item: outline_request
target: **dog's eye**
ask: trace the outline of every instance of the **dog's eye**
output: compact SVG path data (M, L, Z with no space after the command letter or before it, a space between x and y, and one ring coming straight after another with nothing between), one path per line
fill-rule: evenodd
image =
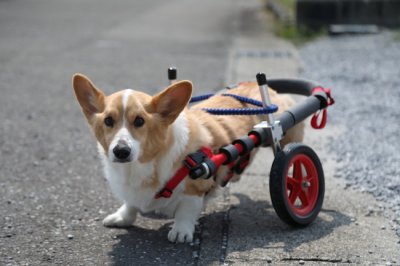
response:
M135 127L139 127L143 126L145 122L143 118L139 116L137 116L134 121L134 123L133 123Z
M114 119L113 118L109 116L110 117L106 117L104 120L104 124L109 127L113 127L114 123Z

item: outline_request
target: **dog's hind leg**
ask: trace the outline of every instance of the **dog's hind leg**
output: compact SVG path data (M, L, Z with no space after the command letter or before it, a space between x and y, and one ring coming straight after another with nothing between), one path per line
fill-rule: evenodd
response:
M125 202L115 213L114 213L107 216L103 221L103 225L107 227L128 227L132 225L136 219L136 218L138 211L136 208L128 206Z

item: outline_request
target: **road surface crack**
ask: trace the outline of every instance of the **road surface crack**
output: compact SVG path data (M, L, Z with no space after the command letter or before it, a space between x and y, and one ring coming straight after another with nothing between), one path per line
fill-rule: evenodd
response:
M350 263L352 262L348 260L346 261L341 260L343 259L339 259L321 258L308 258L294 257L291 257L287 258L283 258L282 261L303 261L320 262L337 263Z
M228 243L229 237L230 214L230 208L231 210L230 201L230 193L229 189L225 189L223 194L223 198L224 208L223 207L224 213L223 218L221 222L221 238L220 255L219 259L220 265L224 265L226 260Z
M202 237L203 227L203 223L204 223L202 219L201 218L198 222L197 226L196 224L194 235L193 238L193 242L191 243L192 249L192 253L193 265L198 265L200 256L201 248Z

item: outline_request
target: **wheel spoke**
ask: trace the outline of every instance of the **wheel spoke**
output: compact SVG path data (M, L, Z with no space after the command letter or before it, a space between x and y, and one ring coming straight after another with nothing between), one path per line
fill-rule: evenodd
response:
M299 196L300 200L302 204L302 207L308 206L309 203L307 194L306 193L304 190L301 190L298 196Z
M301 180L303 175L302 172L301 162L299 161L295 161L293 167L293 178L295 178L299 180Z
M300 182L297 180L288 176L286 177L287 183L287 188L291 190L296 189L298 189L299 185L300 187Z
M293 205L295 204L295 202L299 195L300 189L299 191L298 187L294 187L290 192L289 198L289 202Z
M303 178L305 181L312 183L315 179L315 177L313 176L307 176Z

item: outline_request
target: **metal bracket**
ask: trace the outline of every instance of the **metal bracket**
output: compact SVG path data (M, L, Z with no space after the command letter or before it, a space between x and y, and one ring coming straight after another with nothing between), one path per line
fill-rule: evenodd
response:
M276 154L281 151L281 149L280 140L283 139L284 135L282 127L280 121L274 121L273 125L266 121L262 121L262 122L254 126L254 128L262 128L267 129L268 133L268 137L270 140L271 145L275 154Z

